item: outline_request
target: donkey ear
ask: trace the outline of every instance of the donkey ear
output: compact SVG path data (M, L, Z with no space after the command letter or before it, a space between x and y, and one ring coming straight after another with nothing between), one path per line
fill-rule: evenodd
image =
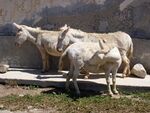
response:
M13 26L17 28L17 29L21 29L21 26L15 23L13 23Z
M69 25L65 31L68 32L68 31L70 28L70 27Z
M21 31L23 31L23 28L21 26L18 30L18 32Z
M69 25L65 24L64 27L67 27Z
M106 39L102 39L103 43L107 43L107 40Z
M104 49L104 43L105 43L103 39L100 39L99 41L99 45L101 49Z
M68 25L66 24L62 27L60 27L61 32L62 31L65 31L70 29L70 26L66 26Z
M66 27L66 23L65 25L59 28L59 30L63 31Z
M70 26L68 26L67 28L69 31L70 27Z

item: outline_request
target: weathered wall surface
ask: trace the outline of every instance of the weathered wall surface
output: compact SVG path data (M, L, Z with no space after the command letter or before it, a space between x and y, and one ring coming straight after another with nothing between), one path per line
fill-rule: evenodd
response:
M134 55L133 64L138 62L143 64L150 73L150 64L148 63L150 56L150 44L149 46L150 40L150 12L149 14L150 6L150 0L0 0L0 35L12 35L11 23L14 22L21 24L25 24L31 26L41 26L43 29L56 30L62 25L67 24L75 28L80 29L84 31L91 32L111 32L120 30L128 33L132 36L134 43ZM25 43L21 48L17 48L13 45L14 37L4 37L0 36L0 63L5 62L9 64L13 67L24 67L41 68L41 58L38 51L35 46L30 43ZM52 64L51 68L55 69L58 61L58 59L56 63L54 58L50 58L50 61Z
M46 29L56 29L66 23L73 27L82 29L82 30L90 32L106 32L122 30L127 32L134 37L145 38L149 38L150 30L150 12L149 14L150 6L150 0L0 0L0 26L6 25L6 24L14 22L18 23L25 24L32 26L40 26ZM6 27L4 28L3 26L3 30L1 27L1 34L5 34L3 33L9 34L10 30Z
M134 47L133 58L131 62L131 67L137 63L139 63L143 64L149 74L150 72L150 62L149 64L150 58L150 40L144 39L138 39L134 38L133 41Z
M28 42L23 44L20 48L16 47L14 41L15 37L11 36L0 36L0 63L3 64L3 63L5 64L9 64L11 68L12 67L21 67L28 68L26 67L37 68L41 68L41 58L40 54L38 50L33 44Z
M36 47L35 45L30 42L26 42L20 47L16 47L15 44L15 36L0 36L0 64L7 64L11 66L9 67L26 68L34 68L41 69L42 65L42 61L41 56L39 51ZM50 65L51 63L50 67L52 70L56 70L57 69L58 61L58 57L52 57L52 55L49 59Z
M14 45L14 41L15 37L13 36L0 36L0 63L5 63L10 65L10 67L14 67L29 68L40 68L42 67L42 63L40 54L36 46L29 42L25 43L19 48ZM149 64L150 58L150 40L144 39L135 39L134 37L133 41L134 45L134 52L131 66L132 66L137 63L142 63L148 72L150 73L150 62ZM52 70L56 70L58 67L58 59L60 58L52 57L50 55L50 60L49 58L50 63L50 67Z

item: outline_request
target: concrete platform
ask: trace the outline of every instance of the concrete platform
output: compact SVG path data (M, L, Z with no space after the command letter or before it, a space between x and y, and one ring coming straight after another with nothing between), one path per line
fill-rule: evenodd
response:
M65 79L62 75L62 74L54 72L51 72L43 74L39 71L41 70L29 69L15 69L11 68L7 73L1 74L0 75L0 83L16 84L21 85L37 85L41 87L64 87L65 83ZM131 77L121 78L121 74L117 74L117 88L121 88L131 90L150 90L150 75L148 75L143 79L135 77ZM98 91L106 89L106 83L104 74L92 74L89 79L83 79L81 75L78 80L80 89L93 90Z

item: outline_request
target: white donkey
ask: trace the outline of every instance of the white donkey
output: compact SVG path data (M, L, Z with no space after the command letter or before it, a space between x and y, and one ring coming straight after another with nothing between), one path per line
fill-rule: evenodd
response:
M118 92L116 88L116 74L120 65L121 65L122 59L119 51L117 47L112 48L108 46L102 46L104 45L103 42L98 43L90 42L78 42L80 43L75 43L69 46L64 52L60 58L59 64L59 68L60 72L62 70L63 58L67 56L69 60L70 64L70 67L69 72L66 79L66 89L69 90L69 82L72 77L73 81L76 91L77 95L80 95L80 91L76 80L78 76L81 69L84 69L90 71L88 72L96 73L105 72L106 79L108 90L108 94L112 96L114 92L114 94L118 94ZM113 89L111 92L110 81L110 73L112 73L112 77Z
M33 28L25 25L21 25L14 23L13 24L14 28L17 30L15 42L15 45L20 47L24 42L29 41L33 43L39 50L42 58L43 68L42 67L42 72L45 72L49 70L49 55L54 56L60 57L59 56L63 53L57 51L57 47L58 37L61 32L59 31L52 31L42 30L38 28ZM82 70L82 73L86 73L85 71L83 72Z
M131 37L126 33L122 32L107 33L87 33L80 30L74 29L69 27L69 26L66 25L62 27L59 29L63 31L62 32L59 36L57 47L57 50L61 52L65 50L69 45L78 42L97 42L101 39L105 41L109 44L110 47L117 47L119 50L121 54L122 60L125 65L123 72L123 77L124 77L130 74L130 60L132 56L133 52L133 45Z
M38 28L35 28L29 27L25 25L19 25L15 23L13 23L14 28L17 30L15 42L16 46L21 46L25 41L29 41L36 45L36 46L39 50L42 58L43 68L42 67L42 72L48 71L49 70L49 66L48 57L50 55L55 56L59 56L62 54L56 50L57 43L59 34L61 32L57 31L52 31L42 30ZM42 45L41 43L42 41Z

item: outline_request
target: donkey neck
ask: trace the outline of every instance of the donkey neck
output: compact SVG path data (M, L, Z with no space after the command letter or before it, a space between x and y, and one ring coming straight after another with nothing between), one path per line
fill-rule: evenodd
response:
M30 35L29 35L27 39L34 44L36 43L36 38L34 36Z
M71 39L74 43L74 41L78 41L81 42L79 41L83 42L81 41L86 42L97 42L98 41L97 34L95 33L87 33L83 31L75 29L70 29L70 33L73 37Z
M31 35L32 36L36 38L40 32L41 31L37 30L27 29L27 30Z
M26 27L25 27L28 32L29 32L28 39L28 40L34 44L36 43L36 40L39 34L41 33L40 30L34 28Z

